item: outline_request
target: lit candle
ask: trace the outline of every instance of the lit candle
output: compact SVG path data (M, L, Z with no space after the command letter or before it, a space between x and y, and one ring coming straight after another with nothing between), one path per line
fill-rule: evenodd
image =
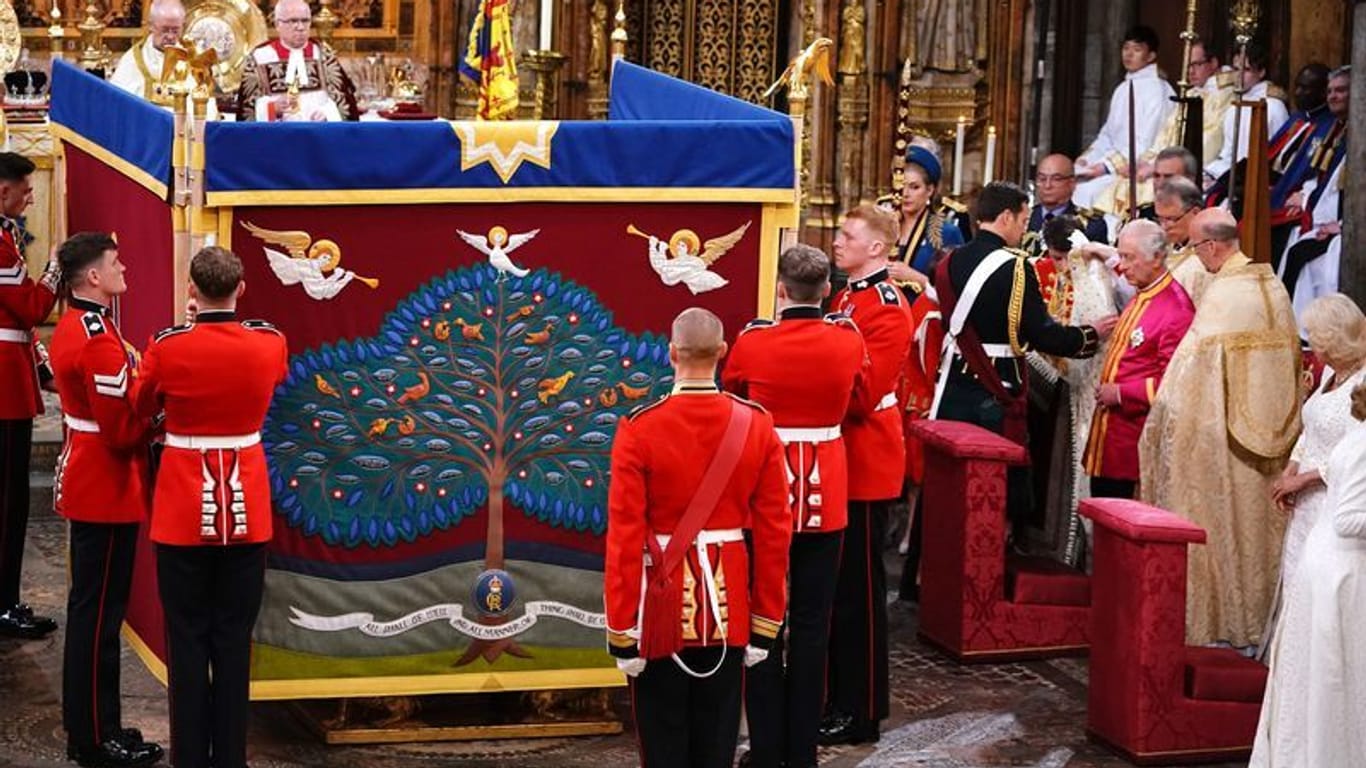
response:
M989 184L993 180L997 137L995 126L988 126L984 173L983 174L983 185Z
M967 121L965 116L961 115L957 118L954 157L954 174L952 190L953 196L960 196L962 192L962 184L963 178L962 167Z
M553 8L554 0L541 0L540 7L539 42L539 46L540 50L545 51L551 50L552 42Z

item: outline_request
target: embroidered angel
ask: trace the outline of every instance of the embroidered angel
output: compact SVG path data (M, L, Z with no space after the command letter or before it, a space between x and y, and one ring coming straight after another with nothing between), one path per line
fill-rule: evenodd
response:
M334 241L323 239L314 241L306 231L277 231L260 228L244 220L243 226L253 235L269 244L285 247L287 254L268 247L263 248L272 270L283 285L301 284L308 296L316 300L330 300L355 279L373 288L378 288L379 280L360 276L340 267L341 249Z
M699 236L691 229L681 229L674 233L667 242L653 235L649 235L628 224L627 233L648 238L649 263L665 285L671 286L684 283L694 295L724 287L729 281L709 269L742 239L752 222L747 222L728 234L701 242Z

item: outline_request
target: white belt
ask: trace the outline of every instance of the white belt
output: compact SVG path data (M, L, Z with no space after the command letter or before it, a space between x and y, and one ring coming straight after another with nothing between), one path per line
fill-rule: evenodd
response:
M841 428L839 424L829 427L802 428L784 427L777 427L776 432L781 442L785 445L795 443L822 443L832 441L841 437Z
M96 434L100 432L99 424L93 420L85 419L64 414L63 419L64 423L73 431Z
M703 578L703 587L722 639L722 654L715 666L707 672L697 672L687 666L677 653L672 654L673 661L687 674L695 678L708 678L720 670L727 654L728 630L727 621L721 611L715 584L714 570L708 551L708 545L722 543L744 541L744 534L741 528L701 530L694 541ZM637 627L643 626L644 601L647 582L644 568L642 568L640 605L638 610ZM654 534L661 549L667 549L671 536L667 534ZM645 556L645 564L652 564L648 552Z
M244 449L259 444L261 439L259 431L242 435L210 436L167 433L165 437L165 443L167 447L194 450L235 450Z
M1013 350L1009 344L981 344L986 355L990 358L1016 358L1020 356Z
M29 343L31 339L30 332L21 330L5 328L0 328L0 342L7 342L25 344Z
M898 402L896 392L890 392L883 396L874 409L875 412L892 408L896 406Z

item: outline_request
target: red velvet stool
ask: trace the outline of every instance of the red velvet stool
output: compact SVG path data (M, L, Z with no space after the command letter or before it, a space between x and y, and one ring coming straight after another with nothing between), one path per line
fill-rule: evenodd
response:
M1205 530L1171 513L1132 500L1088 499L1081 503L1081 514L1094 520L1094 567L1088 707L1088 733L1137 764L1147 765L1240 760L1250 754L1267 674L1267 668L1229 649L1185 646L1187 544L1205 542Z
M1009 660L1084 653L1088 643L1090 580L1082 573L1045 559L1006 557L1006 468L1028 462L1027 450L999 435L964 422L921 420L911 426L925 448L925 481L922 510L924 515L919 624L920 636L961 662Z

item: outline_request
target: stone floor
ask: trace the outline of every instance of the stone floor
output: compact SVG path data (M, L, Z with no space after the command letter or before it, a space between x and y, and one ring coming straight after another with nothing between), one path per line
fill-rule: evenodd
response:
M1012 664L958 666L915 639L915 610L898 603L891 609L893 709L880 745L822 751L822 765L837 768L1048 766L1081 768L1127 765L1084 737L1086 670L1085 660L1058 660ZM250 754L254 768L300 768L307 766L386 768L419 768L423 766L613 768L638 765L632 732L610 737L345 747L323 745L285 703L254 704ZM61 633L42 642L0 641L0 766L35 768L62 766L64 740L59 713ZM64 603L63 523L49 513L39 513L30 525L26 566L26 598L42 612L60 617ZM125 724L139 727L150 738L165 742L167 731L165 692L130 651L124 654Z

